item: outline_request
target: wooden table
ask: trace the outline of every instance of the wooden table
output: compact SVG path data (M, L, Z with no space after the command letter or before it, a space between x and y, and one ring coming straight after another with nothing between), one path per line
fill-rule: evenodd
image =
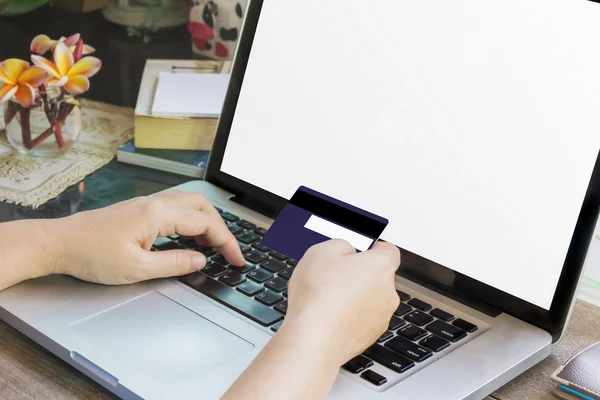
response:
M0 400L25 399L114 399L115 397L95 383L4 323L0 321ZM557 367L575 353L591 344L600 340L600 309L589 304L579 301L576 305L568 332L563 340L555 346L552 355L490 396L491 399L537 399L550 400L555 398L550 394L556 385L547 378Z

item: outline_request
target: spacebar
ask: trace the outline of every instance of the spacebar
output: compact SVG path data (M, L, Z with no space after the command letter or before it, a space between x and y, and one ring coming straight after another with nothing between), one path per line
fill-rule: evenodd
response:
M185 284L195 289L216 301L238 312L263 326L269 326L283 319L283 315L266 306L259 303L253 299L236 291L219 282L216 281L204 274L198 272L182 278L181 281Z

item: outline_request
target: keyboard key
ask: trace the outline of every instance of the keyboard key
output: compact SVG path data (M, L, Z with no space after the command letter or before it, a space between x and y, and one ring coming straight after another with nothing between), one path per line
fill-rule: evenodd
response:
M377 343L381 343L393 337L393 332L389 331L386 331L385 333L380 336L377 340Z
M229 288L223 284L200 273L195 273L180 279L184 283L214 300L240 313L246 317L263 326L269 326L283 319L283 315L263 305L235 290Z
M287 289L287 281L281 278L274 278L264 283L264 286L272 290L277 292L281 292Z
M185 246L185 247L190 249L194 249L199 246L195 238L180 238L178 242L181 246Z
M410 340L415 341L422 338L427 335L426 331L417 327L413 325L406 325L398 330L397 333L402 336Z
M428 358L432 356L432 352L428 349L420 346L402 337L396 337L385 343L385 346L407 358L417 362L421 362Z
M291 277L294 270L294 269L295 268L291 267L289 268L288 268L279 272L278 275L280 277L284 279L289 280Z
M472 333L478 330L477 326L464 320L460 318L457 318L453 323L453 325L461 329L470 333Z
M236 224L241 227L245 229L252 230L256 229L256 225L248 221L244 220L239 220Z
M218 256L212 258L211 261L220 265L225 266L229 265L229 263L224 256L219 254Z
M284 316L287 312L288 305L288 301L286 300L284 301L279 303L273 308L276 310L284 314Z
M399 295L401 301L405 302L409 300L410 299L410 295L407 294L407 293L397 290L397 294Z
M234 236L239 240L237 241L239 241L245 244L251 244L259 240L260 238L259 236L251 232L247 231Z
M288 259L288 257L281 253L274 251L270 251L269 254L270 256L279 260L284 261Z
M225 220L231 222L235 222L239 220L239 217L231 213L227 212L223 212L222 214L221 212L221 217Z
M404 319L409 322L413 323L413 324L418 326L422 326L432 321L433 321L433 317L427 314L417 310L413 310L413 311L404 316Z
M181 237L177 234L173 234L173 235L168 236L168 238L174 241L178 240Z
M280 271L286 268L286 265L280 261L275 259L270 259L266 261L265 261L260 264L261 267L271 272L275 273Z
M253 250L248 253L245 254L245 258L250 262L256 264L258 264L268 259L267 255L256 250Z
M295 267L297 266L298 262L297 260L293 259L289 259L286 261L288 265Z
M392 316L389 322L388 329L389 330L395 330L406 324L406 322L394 316Z
M220 208L216 206L213 206L218 213L221 214L223 213L223 210Z
M283 297L278 294L271 291L266 290L255 297L256 300L260 302L269 306L271 306L280 302L283 301Z
M284 290L286 291L282 292L283 297L288 298L288 290Z
M362 378L377 386L381 386L387 382L387 379L381 375L371 370L367 370L361 374L361 378Z
M467 336L466 332L456 327L444 322L440 320L436 320L427 326L426 329L430 332L436 335L448 340L452 342L456 342Z
M421 300L416 298L413 298L407 302L409 305L422 311L428 311L432 309L431 305Z
M153 246L159 251L165 251L179 249L183 248L176 242L168 242L157 246Z
M210 247L200 247L196 248L197 251L203 254L208 258L216 254L217 254L217 252L214 248Z
M399 316L401 316L411 311L413 309L404 303L400 303L400 304L397 309L394 313L394 315Z
M273 274L270 273L262 269L256 269L247 273L246 277L256 282L261 283L262 283L269 280L273 278Z
M245 244L241 243L238 242L239 245L241 250L242 254L245 254L251 250L253 249L249 246Z
M418 342L423 346L435 352L438 352L444 349L450 345L450 342L435 335L431 335Z
M444 321L448 322L454 319L453 315L438 308L434 308L429 314L433 316Z
M243 267L239 267L231 265L229 265L229 269L236 272L240 274L245 274L250 271L255 269L256 267L252 264L248 262L247 261Z
M271 250L267 247L258 242L257 242L253 244L252 247L262 252L267 253Z
M267 230L263 228L259 227L259 228L254 229L254 233L259 234L257 235L264 236L267 232Z
M200 271L203 273L211 277L216 278L230 271L226 268L218 264L214 263L209 263Z
M360 355L355 357L343 365L342 368L354 374L357 374L374 365L373 361L364 356Z
M281 321L277 323L271 327L271 329L273 332L277 332L280 329L283 322L284 321Z
M245 277L235 272L229 271L228 273L220 277L219 280L220 281L225 284L232 287L237 285L246 281Z
M246 281L237 286L237 290L249 296L253 296L265 290L263 286L251 281Z
M236 235L242 232L243 232L243 228L242 228L239 226L232 224L228 224L227 226L230 232L234 235Z
M398 373L402 373L415 366L414 362L380 345L371 345L363 354L367 357Z

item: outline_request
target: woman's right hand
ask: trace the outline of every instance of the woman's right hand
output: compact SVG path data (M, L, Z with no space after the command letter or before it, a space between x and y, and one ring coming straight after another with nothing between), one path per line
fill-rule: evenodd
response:
M397 247L389 243L379 242L370 250L358 254L348 242L341 240L331 240L311 247L299 263L289 283L288 312L280 333L294 329L296 337L300 336L315 341L321 341L327 350L326 356L335 361L338 366L359 354L372 344L386 331L389 321L400 302L394 283L395 273L400 264L400 253Z

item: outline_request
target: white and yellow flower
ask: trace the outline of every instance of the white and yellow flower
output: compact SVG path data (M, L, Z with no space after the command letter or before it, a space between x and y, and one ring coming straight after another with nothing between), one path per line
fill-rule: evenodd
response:
M35 89L44 83L48 79L48 74L44 69L32 66L27 62L23 60L12 58L14 59L8 59L0 63L0 104L14 97L18 103L27 108L32 106L35 100Z

